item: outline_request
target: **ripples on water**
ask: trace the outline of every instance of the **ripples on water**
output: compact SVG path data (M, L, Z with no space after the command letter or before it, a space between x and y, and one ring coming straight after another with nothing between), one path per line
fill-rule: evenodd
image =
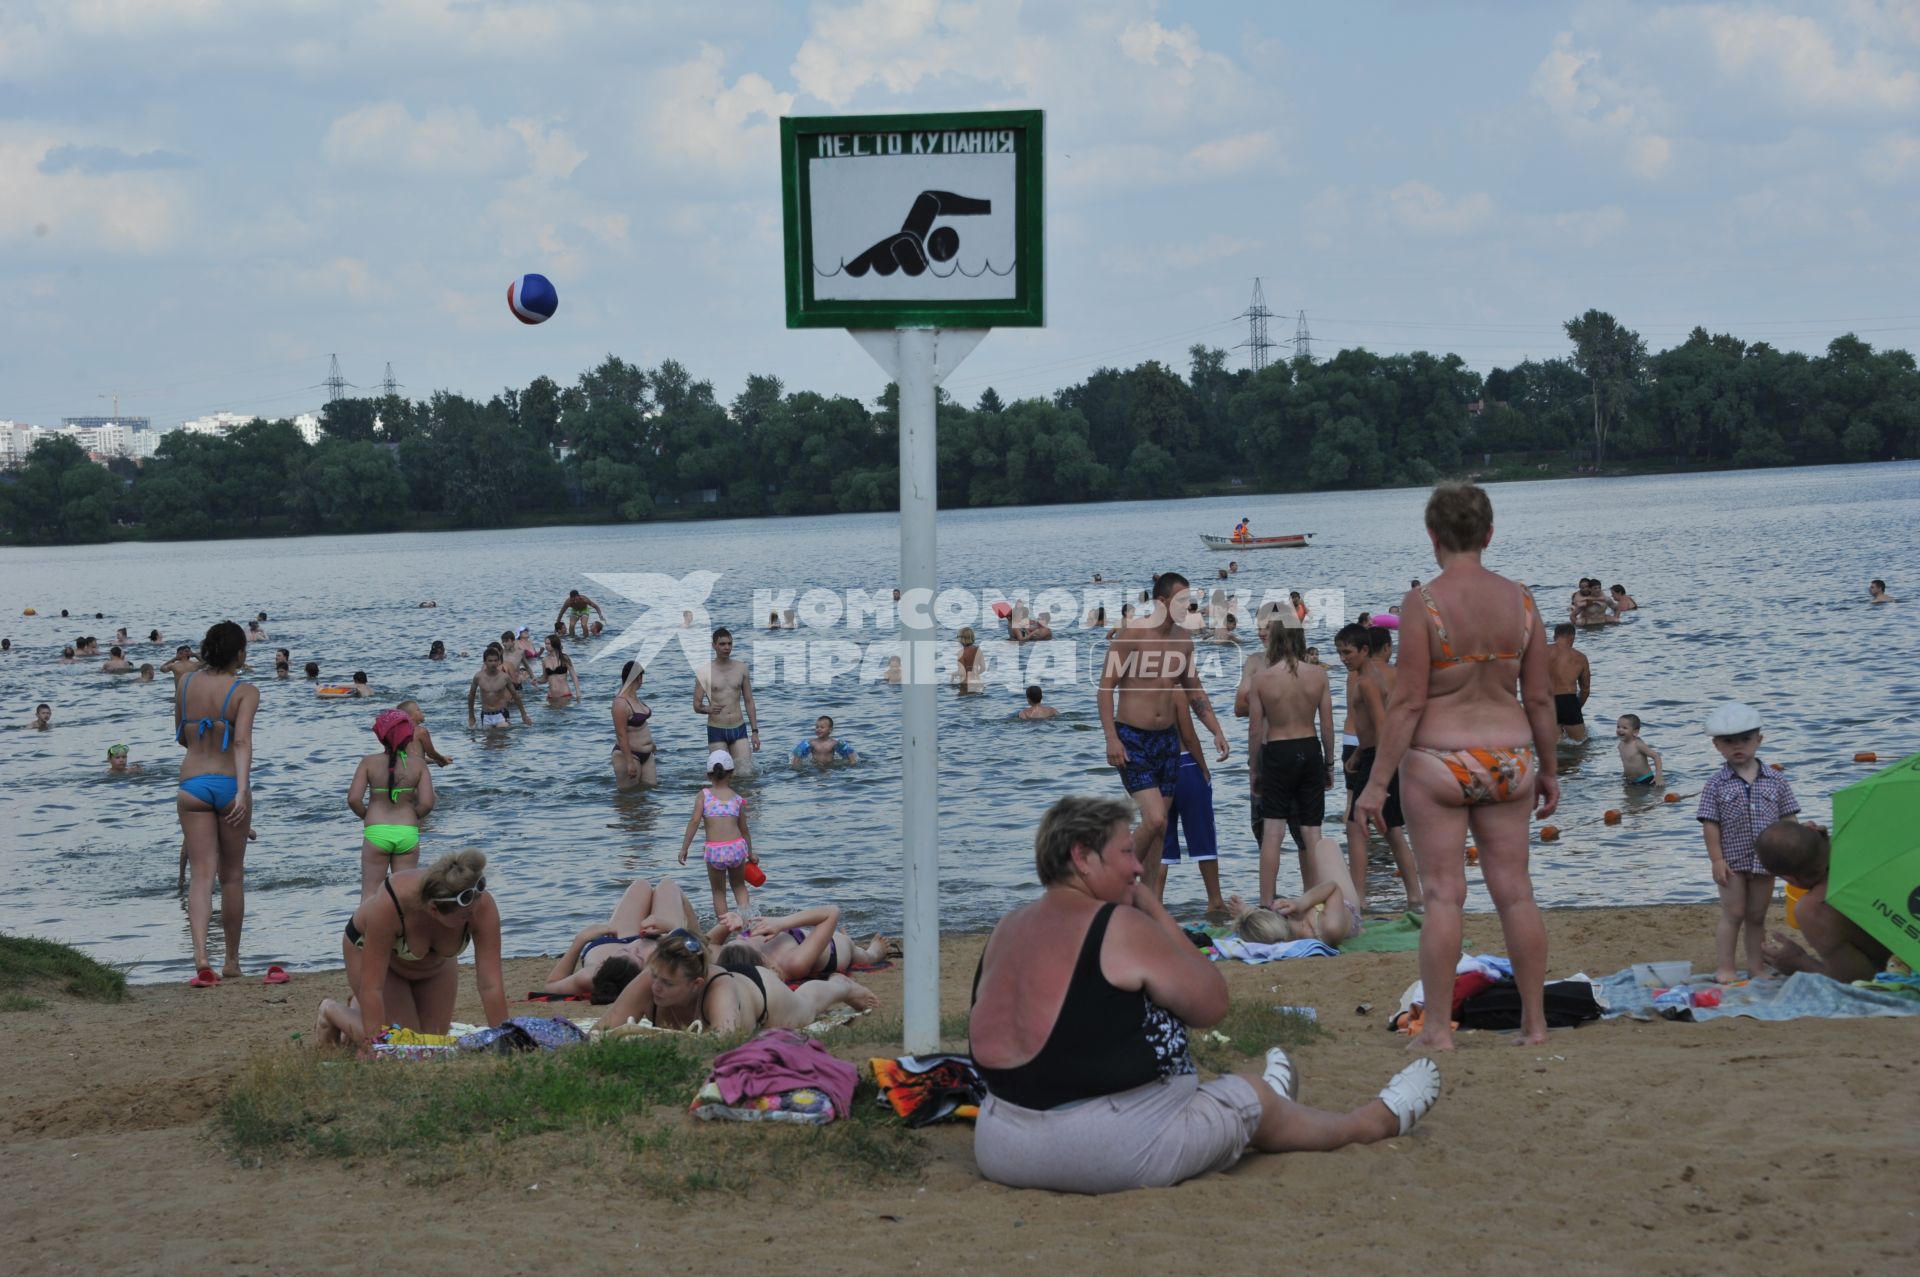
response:
M889 591L897 575L897 519L878 515L683 525L0 551L11 652L0 663L4 701L0 929L67 940L147 981L189 971L185 910L174 888L179 845L169 687L58 664L59 645L79 635L162 629L166 643L129 647L130 660L159 662L215 619L268 612L270 640L251 656L265 670L277 645L336 679L367 669L383 700L320 701L305 682L261 679L245 952L248 965L337 966L340 928L358 883L359 829L343 798L376 708L408 694L420 700L452 767L439 772L423 858L471 844L489 853L510 955L557 951L581 924L603 918L630 877L674 873L705 912L704 871L674 864L706 750L686 662L670 646L647 681L663 772L658 790L615 793L607 760L619 660L579 653L585 706L554 710L535 692L532 729L467 735L463 696L481 648L505 627L546 628L570 585L599 598L617 630L638 611L586 573L723 571L708 607L746 640L755 588ZM1544 903L1564 906L1710 900L1713 890L1690 802L1668 805L1624 789L1610 736L1613 717L1637 712L1679 791L1692 795L1719 760L1698 728L1709 702L1735 696L1759 705L1766 723L1765 759L1782 762L1810 818L1825 819L1832 791L1870 770L1849 761L1861 749L1890 760L1914 748L1915 668L1905 632L1916 605L1866 606L1865 581L1884 575L1897 595L1913 596L1920 466L1894 465L1496 486L1492 567L1533 584L1551 619L1581 574L1625 583L1644 609L1630 625L1581 635L1595 673L1587 751L1561 751L1563 840L1534 848L1534 883ZM1316 531L1313 550L1249 553L1233 585L1243 591L1342 588L1348 613L1383 608L1432 568L1420 522L1424 491L1392 491L947 513L939 520L942 588L1089 591L1094 571L1138 590L1155 569L1179 568L1200 584L1227 560L1198 542L1250 513L1259 533ZM775 683L757 672L766 771L748 786L771 909L835 900L860 927L899 927L898 689L845 676L823 687ZM1031 831L1048 801L1068 791L1114 794L1090 682L1102 645L1074 642L1080 682L1044 679L1061 716L1050 724L1017 722L1018 688L963 698L940 692L943 930L979 930L1032 890ZM1235 756L1215 774L1226 888L1250 893L1256 862L1245 819L1244 722L1228 725ZM863 756L853 768L788 770L782 754L826 712ZM1205 903L1197 873L1176 867L1167 894L1176 907ZM107 777L105 747L125 741L142 774ZM1237 677L1237 657L1205 681L1224 715ZM54 704L56 728L45 735L18 729L41 699ZM432 664L421 656L436 637L471 657ZM840 631L799 636L877 640L888 635ZM1331 627L1308 632L1331 659ZM1476 872L1469 907L1488 907ZM988 640L1004 670L1015 650ZM61 608L106 618L60 621ZM1393 881L1376 870L1375 901Z

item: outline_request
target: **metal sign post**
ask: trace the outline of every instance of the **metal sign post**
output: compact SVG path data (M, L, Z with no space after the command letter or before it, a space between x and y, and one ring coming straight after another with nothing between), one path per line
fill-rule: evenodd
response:
M993 327L1043 324L1041 112L1023 111L909 116L785 118L782 122L788 326L846 327L898 386L903 660L903 854L904 1044L909 1054L935 1051L940 1046L938 868L937 648L932 606L936 592L937 387Z

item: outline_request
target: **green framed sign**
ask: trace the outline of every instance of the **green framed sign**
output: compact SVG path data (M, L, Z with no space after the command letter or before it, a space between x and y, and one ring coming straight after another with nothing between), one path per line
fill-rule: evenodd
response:
M787 325L792 328L977 328L1044 325L1043 111L1026 110L946 113L781 118Z

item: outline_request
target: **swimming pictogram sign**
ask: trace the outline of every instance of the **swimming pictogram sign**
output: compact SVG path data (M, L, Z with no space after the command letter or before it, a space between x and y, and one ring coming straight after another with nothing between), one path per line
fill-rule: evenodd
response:
M951 327L1034 326L1043 322L1041 203L1041 112L980 112L927 116L823 117L782 120L789 326L899 327L932 324Z

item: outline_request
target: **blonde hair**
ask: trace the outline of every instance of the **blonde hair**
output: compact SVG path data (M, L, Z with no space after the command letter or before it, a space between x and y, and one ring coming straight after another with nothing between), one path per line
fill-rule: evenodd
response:
M1434 490L1425 509L1425 524L1441 549L1456 552L1478 551L1486 547L1493 525L1493 509L1487 493L1476 485L1464 481L1439 484Z
M975 631L970 627L963 627L958 633L958 640L962 646L975 646L976 638Z
M1265 653L1269 666L1278 664L1283 660L1290 671L1296 670L1299 661L1305 658L1304 628L1276 619L1267 629L1265 644Z
M421 900L454 897L477 884L483 876L487 860L485 853L472 849L442 855L426 869L420 883Z
M1249 910L1240 917L1236 924L1235 933L1241 939L1251 943L1266 944L1284 943L1295 938L1291 921L1271 909L1262 907Z
M700 979L709 975L704 941L698 941L699 949L690 947L686 935L670 934L661 939L649 961L649 966L670 970L690 980Z

